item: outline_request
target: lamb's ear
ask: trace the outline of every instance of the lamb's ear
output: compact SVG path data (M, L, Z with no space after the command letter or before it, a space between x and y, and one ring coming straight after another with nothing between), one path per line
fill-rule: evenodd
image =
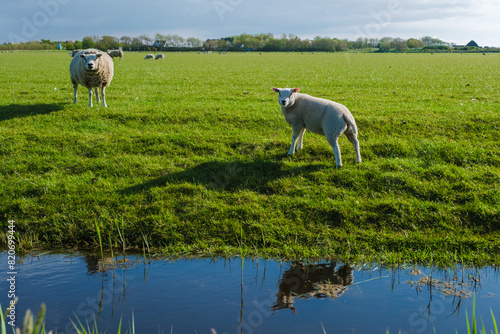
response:
M84 54L80 54L80 57L85 58L85 55Z
M98 53L96 56L97 58L102 57L103 54L102 53Z
M277 88L272 88L273 91L277 93L278 93L281 91Z
M294 93L297 93L300 89L299 88L295 88L291 91Z

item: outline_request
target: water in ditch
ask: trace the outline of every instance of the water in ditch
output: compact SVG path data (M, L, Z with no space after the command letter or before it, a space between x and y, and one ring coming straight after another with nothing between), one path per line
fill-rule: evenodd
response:
M6 252L0 255L1 289L0 301L3 311L9 304L10 277L15 276L15 294L18 299L15 309L15 324L21 328L27 308L38 314L42 302L46 305L45 328L58 333L76 333L73 323L79 326L78 320L87 328L97 326L99 333L117 333L121 321L122 333L133 326L136 333L386 333L454 333L467 333L466 312L471 322L474 296L476 320L483 323L488 333L494 328L492 313L500 320L500 275L496 267L439 269L434 267L410 266L395 269L381 268L374 264L356 265L338 262L302 263L281 262L257 259L179 259L174 261L162 259L151 260L135 255L106 256L77 253L47 252L22 256L15 265L15 275L11 275Z

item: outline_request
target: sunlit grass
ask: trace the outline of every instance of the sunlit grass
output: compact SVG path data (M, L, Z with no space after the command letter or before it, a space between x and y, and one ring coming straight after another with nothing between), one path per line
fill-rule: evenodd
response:
M80 103L74 106L68 68L71 59L65 52L1 54L0 61L0 203L0 226L5 227L9 218L15 220L20 248L67 246L125 249L147 247L153 252L163 251L179 255L256 255L289 259L335 257L390 262L494 263L499 261L500 214L499 77L500 64L494 56L469 55L273 54L248 54L208 55L168 53L164 62L145 62L142 54L129 54L124 61L115 62L115 77L107 91L108 108L87 108L82 89ZM355 166L353 149L345 138L339 139L345 168L335 171L332 151L324 138L306 132L303 151L287 158L291 129L284 121L271 87L300 87L302 92L344 103L357 120L363 164Z

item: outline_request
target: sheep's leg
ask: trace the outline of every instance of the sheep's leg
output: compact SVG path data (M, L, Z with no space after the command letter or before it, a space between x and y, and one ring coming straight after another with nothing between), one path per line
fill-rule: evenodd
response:
M307 129L303 128L300 133L297 139L298 143L296 149L297 150L301 150L303 147L303 139L304 133L307 131L305 130Z
M290 149L287 154L288 155L292 155L295 153L295 149L297 142L297 141L299 138L301 142L302 141L303 133L303 129L301 128L293 128L292 126L292 141Z
M332 147L336 163L336 168L341 168L342 166L341 154L340 149L338 143L338 137L330 137L329 136L328 141L331 146Z
M77 103L77 91L78 85L77 83L73 83L74 89L74 103Z
M293 133L292 137L292 141L291 146L287 154L288 155L293 155L295 152L295 147L297 139L297 138Z
M96 98L96 102L99 103L100 101L98 89L96 86L94 89Z
M92 88L88 88L89 96L89 105L87 106L91 107L93 106L92 101L92 93L93 95L92 90Z
M359 142L357 138L357 136L352 133L344 133L352 144L355 150L356 159L356 163L361 163L361 159L360 152Z
M101 95L102 99L103 107L107 107L107 105L105 99L105 88L104 85L101 89Z

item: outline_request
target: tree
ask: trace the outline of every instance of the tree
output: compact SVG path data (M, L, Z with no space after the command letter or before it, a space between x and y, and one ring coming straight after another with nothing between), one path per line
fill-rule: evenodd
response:
M164 45L166 42L168 37L165 35L158 33L156 33L154 39L156 40L154 41L159 41L163 43Z
M198 48L202 46L202 44L201 40L198 39L193 37L188 37L186 41L188 45L188 47L194 48Z
M423 41L415 39L416 38L411 38L407 40L407 46L411 49L422 49L424 46L425 48L425 43Z
M82 48L85 49L89 48L93 48L95 47L95 43L92 37L87 36L82 39Z
M431 46L440 45L444 42L439 39L428 36L425 36L420 39L425 43L426 46Z
M130 48L132 44L133 39L131 37L127 36L123 36L120 38L121 46L124 47L128 47Z
M73 50L77 48L75 46L74 43L62 43L63 48L67 50Z
M131 48L135 49L139 49L142 43L140 39L136 37L135 36L132 40L131 44Z
M96 48L100 49L101 50L116 49L119 47L119 43L118 39L112 36L103 36L96 44Z
M151 37L147 35L144 34L137 37L139 38L137 39L141 40L142 44L148 45L152 43L153 41Z
M218 40L208 40L203 43L203 46L208 49L216 49L218 46Z
M362 49L366 47L367 47L368 42L368 38L364 37L358 37L354 43L352 44L355 49Z
M379 44L379 49L383 51L390 51L391 46L391 42L388 40L381 40Z
M185 41L183 37L182 37L178 35L174 34L173 35L169 35L167 36L170 40L169 46L174 47L183 47ZM167 40L168 42L168 39Z
M400 38L396 38L391 41L391 48L395 49L396 51L401 52L406 51L408 48L406 40Z

